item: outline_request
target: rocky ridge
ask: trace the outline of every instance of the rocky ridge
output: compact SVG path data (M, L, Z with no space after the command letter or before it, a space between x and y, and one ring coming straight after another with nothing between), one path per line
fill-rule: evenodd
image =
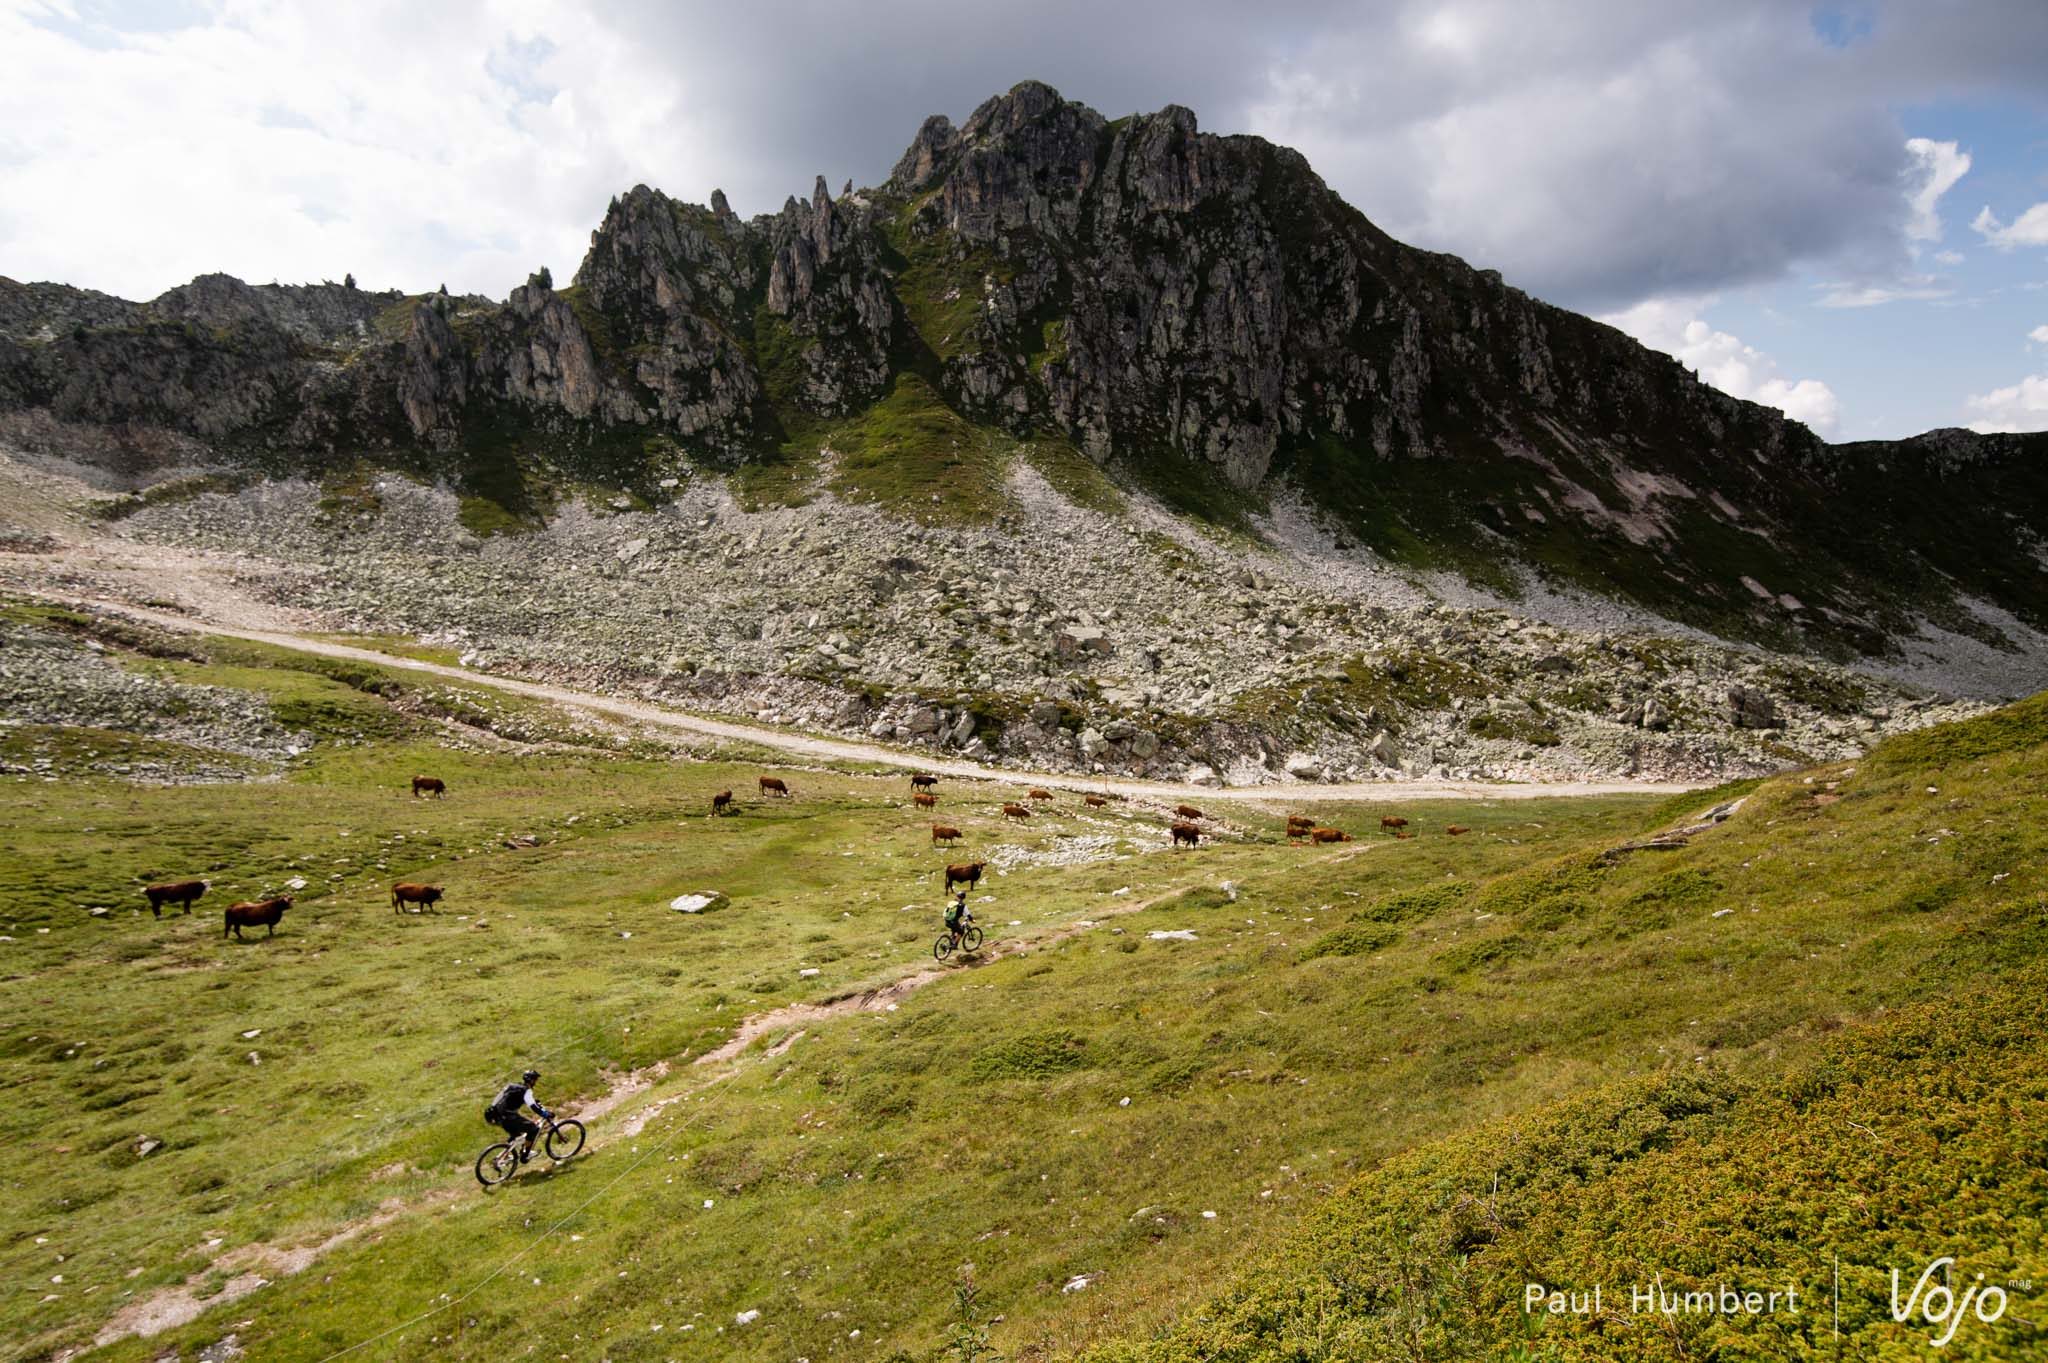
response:
M905 453L906 480L939 478L965 433L1056 443L1198 515L1234 522L1285 495L1304 497L1380 557L1509 589L1540 581L1601 593L1722 636L1821 656L1885 656L1929 621L2001 649L2016 642L1977 601L2033 630L2048 626L2047 438L1939 432L1913 440L1828 446L1775 411L1730 398L1612 329L1528 297L1491 272L1393 241L1329 190L1299 154L1252 137L1205 134L1184 107L1111 120L1033 81L983 103L962 124L928 119L883 185L790 199L779 212L742 220L717 192L702 207L640 185L612 201L569 287L540 270L504 301L202 278L142 305L55 285L0 282L0 408L101 429L117 441L151 429L205 442L223 459L269 472L332 479L365 462L441 480L530 523L548 510L538 483L595 482L655 503L679 471L809 458L912 397L916 419L865 432Z

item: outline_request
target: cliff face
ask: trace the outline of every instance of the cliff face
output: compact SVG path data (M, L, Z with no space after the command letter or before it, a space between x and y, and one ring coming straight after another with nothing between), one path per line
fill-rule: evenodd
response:
M2048 439L1941 432L1909 441L1830 447L1775 411L1729 398L1612 329L1527 297L1490 272L1394 242L1326 188L1300 155L1255 138L1204 135L1185 108L1112 121L1029 82L980 106L962 125L930 118L882 187L790 200L779 213L740 221L718 194L703 208L640 186L612 202L570 287L537 275L505 301L367 293L347 286L257 287L210 275L143 305L50 285L0 284L0 407L37 407L72 423L161 426L275 462L415 461L460 481L485 449L578 448L585 472L629 487L652 481L651 446L729 465L828 437L913 374L967 424L1071 445L1092 460L1215 515L1254 503L1278 481L1294 484L1382 555L1510 585L1523 570L1633 600L1726 634L1831 651L1876 651L1923 615L1980 633L1995 629L1963 597L2048 625L2048 554L2033 527L2048 519Z

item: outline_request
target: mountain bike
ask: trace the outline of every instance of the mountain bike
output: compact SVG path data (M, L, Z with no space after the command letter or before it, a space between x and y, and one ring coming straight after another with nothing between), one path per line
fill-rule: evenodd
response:
M962 918L958 934L957 947L969 955L980 947L984 939L983 931L976 925L970 912ZM955 934L950 932L940 936L934 943L933 952L935 959L943 961L956 947Z
M581 1123L573 1119L557 1120L551 1117L543 1119L539 1144L551 1160L557 1163L568 1160L580 1152L585 1140L585 1129ZM507 1140L492 1144L479 1156L475 1166L476 1177L484 1187L489 1188L510 1178L522 1163L517 1148L518 1142Z

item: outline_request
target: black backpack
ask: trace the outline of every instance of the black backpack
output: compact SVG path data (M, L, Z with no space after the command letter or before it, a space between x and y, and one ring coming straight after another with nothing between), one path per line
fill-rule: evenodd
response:
M485 1120L495 1123L501 1118L514 1112L523 1104L526 1087L522 1082L506 1085L499 1093L485 1111Z

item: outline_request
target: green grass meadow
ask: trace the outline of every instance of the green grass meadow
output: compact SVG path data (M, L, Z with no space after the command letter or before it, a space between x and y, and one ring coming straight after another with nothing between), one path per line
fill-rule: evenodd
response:
M1942 1357L2028 1358L2048 1317L2043 1160L2048 701L1891 744L1869 758L1700 795L1317 806L1356 843L1295 848L1277 835L1289 803L1215 805L1216 839L1169 851L1161 812L1127 801L1093 812L1066 796L1022 827L998 816L1017 787L945 781L935 815L912 809L903 775L679 758L578 733L574 719L492 694L211 640L190 659L121 653L120 665L259 693L320 740L287 764L227 783L148 787L96 772L87 755L134 739L80 730L0 728L0 1070L11 1157L0 1171L0 1354L50 1360L180 1288L211 1308L157 1333L110 1340L92 1359L188 1359L231 1333L252 1359L876 1359L1097 1357L1106 1360L1926 1358L1925 1336L1861 1306L1840 1356L1823 1315L1769 1325L1542 1322L1521 1311L1521 1282L1811 1272L1823 1246L1846 1250L1860 1291L1887 1256L1973 1255L2012 1283L2010 1318L1960 1331ZM592 1117L585 1154L485 1193L470 1176L490 1092L532 1062L547 1101L573 1115L637 1071L632 1095ZM990 942L979 958L933 963L945 861L993 860L973 904ZM928 975L884 1004L772 1026L731 1061L695 1064L751 1016ZM222 939L221 906L278 892L306 881L274 938ZM1736 793L1738 814L1680 850L1610 851ZM151 919L140 884L189 875L213 882L194 913ZM395 880L445 885L440 913L393 914ZM728 902L693 916L667 901L703 889ZM452 744L450 722L525 745ZM409 796L416 772L447 780L445 800ZM934 816L967 834L952 851L929 845ZM795 798L757 798L755 775L773 770ZM1378 835L1390 807L1412 819L1409 841ZM709 794L730 787L740 812L708 818Z

